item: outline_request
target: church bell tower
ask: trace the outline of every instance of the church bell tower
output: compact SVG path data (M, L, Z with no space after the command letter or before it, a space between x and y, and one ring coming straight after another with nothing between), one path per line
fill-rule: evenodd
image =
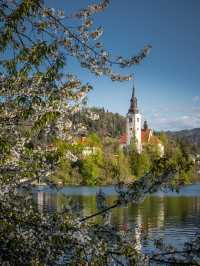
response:
M131 98L130 103L130 107L127 114L126 121L126 126L127 142L127 146L130 145L131 141L135 141L138 153L141 153L142 149L141 140L141 120L142 118L140 113L139 112L137 104L137 99L135 95L135 86L133 85L132 97Z

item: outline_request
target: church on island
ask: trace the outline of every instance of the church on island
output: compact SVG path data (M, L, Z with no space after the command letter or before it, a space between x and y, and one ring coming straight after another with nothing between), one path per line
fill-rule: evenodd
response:
M164 155L164 147L158 137L153 134L153 130L148 128L147 121L144 121L143 129L142 126L142 116L139 111L137 103L137 99L135 95L135 87L133 86L132 96L130 102L130 107L127 114L126 119L126 133L122 134L120 137L120 147L123 148L128 148L128 147L131 143L131 141L135 141L136 146L138 153L141 153L145 145L149 144L152 145L156 145L160 153L160 157Z

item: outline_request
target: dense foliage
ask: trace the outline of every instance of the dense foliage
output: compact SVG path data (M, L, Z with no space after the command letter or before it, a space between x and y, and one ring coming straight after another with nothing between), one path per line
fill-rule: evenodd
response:
M79 79L65 68L66 60L70 57L74 58L85 68L97 75L106 75L114 81L123 81L130 80L132 76L114 73L111 67L114 63L122 68L130 67L139 64L147 55L150 47L146 46L138 55L127 58L119 57L114 59L97 39L102 35L103 31L102 27L93 28L93 15L104 10L109 6L109 0L104 0L97 4L90 5L74 14L66 16L63 10L56 11L45 6L41 0L0 0L0 107L0 212L0 265L113 265L120 264L133 265L137 264L144 265L149 262L149 258L137 251L134 244L134 236L129 239L109 224L109 215L103 215L104 223L97 225L91 218L99 214L104 214L113 208L129 202L135 203L144 198L146 194L154 191L161 187L165 189L171 184L174 177L181 170L189 167L188 162L183 160L177 165L165 158L158 159L153 168L142 178L126 187L119 184L117 188L119 195L118 199L110 207L106 205L103 195L99 195L98 202L99 213L89 217L82 217L78 214L76 206L71 206L55 213L40 213L34 203L31 196L31 182L38 179L52 186L49 177L59 170L65 159L76 162L78 151L73 149L74 138L83 131L83 125L72 119L75 113L80 112L82 101L91 88L90 84L82 84ZM82 174L87 173L88 168L97 175L97 170L89 159L82 169ZM192 259L198 262L200 256L195 255L198 239L190 247L190 255ZM89 117L93 117L92 113L88 113ZM74 20L74 26L70 27ZM69 18L71 22L68 27Z
M57 173L52 176L52 180L57 183L69 184L78 185L76 184L87 185L97 185L114 184L120 181L127 182L133 181L133 176L131 172L129 156L121 149L120 150L118 139L109 138L109 137L103 139L96 134L91 132L87 137L83 137L77 140L72 146L73 151L77 158L75 162L68 160L64 160L62 165L59 169ZM72 174L67 174L70 172Z
M87 115L83 114L86 113L83 111L80 117L81 122L83 122L87 128L88 132L95 133L104 138L106 137L119 138L119 136L123 133L126 126L126 119L121 115L117 113L113 113L108 111L105 111L104 108L94 108L94 107L90 110L96 114L96 119L94 120L89 119Z
M59 169L60 170L51 177L53 181L59 184L84 185L103 185L114 184L118 182L130 183L148 173L154 166L160 158L161 154L160 150L156 144L145 144L141 153L138 154L134 140L128 149L122 149L119 144L119 138L101 137L95 133L91 133L86 136L77 139L73 146L74 153L78 158L75 162L65 159ZM190 147L180 140L178 141L166 135L166 134L162 132L158 134L163 143L165 152L163 157L168 159L175 167L179 165L182 160L189 164L191 163L190 169L183 168L179 175L179 182L184 184L192 181L192 179L196 177L195 165L193 165L193 154L188 151Z

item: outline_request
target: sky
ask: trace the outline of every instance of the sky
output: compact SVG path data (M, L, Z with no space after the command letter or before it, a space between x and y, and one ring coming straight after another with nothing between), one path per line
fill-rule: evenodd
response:
M149 126L155 130L179 130L200 127L200 69L199 65L200 59L200 0L111 0L111 4L104 12L100 13L95 16L95 25L104 27L104 33L101 39L109 52L116 56L122 55L126 57L137 54L146 44L151 44L153 47L150 54L140 65L130 69L129 73L133 73L135 78L134 81L139 109L144 119L148 121ZM88 94L88 105L93 106L104 107L105 109L115 113L126 115L130 104L130 99L133 85L132 81L120 83L111 81L106 77L97 77L90 74L88 70L83 70L74 62L70 63L69 68L76 73L83 82L88 82L95 88ZM66 13L70 13L95 2L95 0L46 0L46 4L51 7L64 9Z

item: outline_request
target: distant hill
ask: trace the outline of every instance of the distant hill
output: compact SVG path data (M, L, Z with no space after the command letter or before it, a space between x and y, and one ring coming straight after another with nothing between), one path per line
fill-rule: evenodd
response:
M183 141L187 142L196 147L197 151L200 152L200 128L196 128L194 129L185 130L177 131L169 131L165 132L168 133L166 134L174 138L183 140Z
M197 128L193 129L177 131L171 131L165 132L168 134L172 136L186 139L192 144L196 145L200 145L200 128Z

